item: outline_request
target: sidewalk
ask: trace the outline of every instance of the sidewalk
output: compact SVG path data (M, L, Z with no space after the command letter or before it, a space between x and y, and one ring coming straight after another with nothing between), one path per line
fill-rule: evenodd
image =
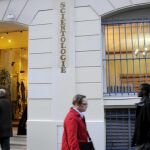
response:
M26 144L26 139L27 141L26 136L27 135L17 135L17 128L13 128L13 137L10 138L10 150L26 150L27 149ZM1 150L1 147L0 149Z

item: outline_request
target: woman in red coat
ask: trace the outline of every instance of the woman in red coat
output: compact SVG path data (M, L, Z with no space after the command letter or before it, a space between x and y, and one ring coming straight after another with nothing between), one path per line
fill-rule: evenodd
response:
M79 95L76 95L73 100L73 106L68 113L64 121L64 129L62 141L62 146L61 150L80 150L79 144L81 143L85 143L89 141L89 135L86 126L85 119L83 113L84 112L86 111L88 104L86 98L86 96L77 94Z

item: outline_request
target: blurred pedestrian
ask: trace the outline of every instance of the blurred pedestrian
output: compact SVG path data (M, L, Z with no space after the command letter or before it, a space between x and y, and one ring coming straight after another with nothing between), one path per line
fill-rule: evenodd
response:
M10 150L10 138L12 135L12 109L10 100L7 99L7 94L5 89L0 89L0 142L2 150Z
M141 102L137 103L136 106L136 111L135 128L134 135L132 141L132 146L135 146L136 148L136 150L150 150L150 100L149 96L150 92L150 85L146 83L140 85L140 91L138 95L140 98L141 96Z

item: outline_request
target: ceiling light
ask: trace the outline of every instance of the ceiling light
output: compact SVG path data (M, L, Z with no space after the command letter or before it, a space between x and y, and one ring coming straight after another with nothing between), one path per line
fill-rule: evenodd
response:
M8 43L11 43L12 42L11 39L8 39Z
M146 51L148 51L148 48L143 49Z
M13 20L15 17L13 16L15 15L11 13L7 15L7 19Z
M137 55L139 51L137 48L135 51L135 55Z
M1 36L0 38L3 39L5 37Z
M144 55L142 56L146 56L146 52L141 53Z

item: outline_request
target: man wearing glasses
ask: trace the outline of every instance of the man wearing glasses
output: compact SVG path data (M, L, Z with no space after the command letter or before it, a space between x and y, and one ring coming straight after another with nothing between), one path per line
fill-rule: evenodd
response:
M62 140L62 146L61 150L80 150L85 149L84 146L88 150L94 150L94 148L88 148L87 147L89 147L88 143L89 144L90 142L90 147L91 147L91 139L88 132L86 127L85 118L83 112L85 112L87 109L88 103L86 97L86 96L78 94L73 98L73 103L72 101L73 106L68 113L64 121L64 130Z

